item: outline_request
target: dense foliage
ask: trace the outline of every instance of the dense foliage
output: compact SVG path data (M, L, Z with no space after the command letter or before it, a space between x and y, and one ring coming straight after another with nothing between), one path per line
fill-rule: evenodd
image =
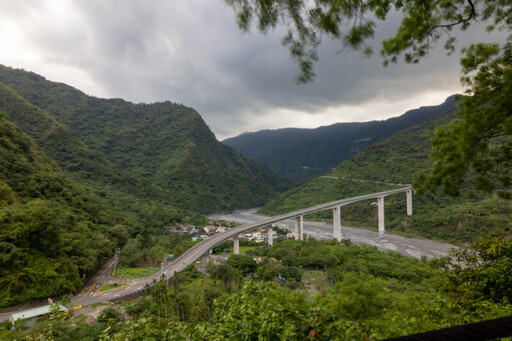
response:
M468 173L475 175L475 189L491 192L495 191L502 197L512 199L512 107L509 102L512 95L512 41L500 49L498 45L490 44L473 45L467 49L466 56L462 60L464 74L463 81L470 87L467 91L471 96L464 98L460 106L457 119L446 125L437 128L433 140L432 157L434 164L431 174L421 174L416 181L419 189L434 190L441 187L444 192L453 195L458 195L468 182Z
M94 198L65 177L55 163L50 160L39 151L31 140L16 127L5 119L6 114L2 114L0 121L0 291L0 307L40 297L46 297L73 291L81 285L81 277L95 269L103 256L107 256L116 244L112 235L106 234L104 222L96 214L99 208L95 203L91 202Z
M486 287L459 285L468 280L485 285L484 278L509 279L508 267L490 265L510 261L510 242L488 239L474 249L460 252L480 256L487 261L481 268L473 261L470 268L451 270L449 264L457 264L461 259L455 256L442 261L431 263L410 258L394 253L385 253L368 246L361 247L345 242L307 240L303 241L286 240L271 247L261 246L253 251L264 259L244 279L241 272L227 264L209 265L209 277L201 274L191 265L181 272L169 289L162 281L149 290L149 295L127 303L106 308L94 323L85 324L80 317L62 320L55 314L32 329L15 332L0 331L0 337L10 338L50 337L62 340L145 340L149 339L166 340L201 339L221 340L232 339L256 340L262 339L303 340L309 339L326 340L370 340L403 335L504 316L512 312L508 291L494 292L490 295L483 295ZM293 287L291 277L286 270L293 267L300 275ZM263 278L259 275L277 266L281 269ZM485 275L491 268L495 269L490 277ZM311 264L308 255L317 260ZM240 264L243 256L232 264Z
M295 187L278 198L270 201L262 208L261 212L270 215L287 212L338 199L396 188L401 183L410 183L417 172L432 169L432 163L429 158L431 147L430 139L435 128L451 121L455 116L452 110L418 126L409 128L369 147L353 158L342 163L325 177L318 177L303 185ZM473 198L452 198L447 196L427 194L413 195L413 216L406 217L405 196L398 195L390 196L385 199L385 214L387 231L419 236L459 243L476 240L480 235L493 231L502 235L509 234L512 227L512 203L499 197L473 192ZM377 208L368 201L345 206L341 208L342 223L373 228L377 229ZM332 220L332 212L327 211L307 217L309 219Z
M471 248L455 250L452 255L440 259L435 262L439 267L444 269L445 274L448 275L449 281L447 288L458 295L463 299L467 301L474 301L483 298L497 302L501 302L512 303L512 271L512 242L508 239L504 239L492 237L481 239L473 243Z
M131 237L140 236L136 240L146 247L152 246L150 235L161 232L165 224L187 221L201 221L200 216L181 211L155 203L148 203L115 191L108 191L108 187L97 188L79 184L65 175L56 164L37 148L34 142L17 127L6 119L6 114L1 112L0 121L0 300L0 307L27 301L72 292L82 285L82 279L97 270L98 266L111 256L115 247L122 247Z
M265 130L253 133L245 133L239 136L224 140L223 143L236 149L244 156L254 160L274 171L280 176L294 180L295 182L304 181L318 175L324 175L337 166L341 162L354 156L366 147L409 127L420 124L437 115L453 108L455 104L454 97L449 97L443 104L411 110L400 116L381 121L354 123L339 123L314 129L306 129L290 128L274 130Z

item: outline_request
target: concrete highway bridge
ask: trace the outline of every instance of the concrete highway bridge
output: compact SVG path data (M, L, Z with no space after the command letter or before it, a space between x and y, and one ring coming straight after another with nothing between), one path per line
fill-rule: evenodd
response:
M239 254L239 235L263 227L269 227L268 240L269 244L273 244L272 235L272 225L281 221L290 219L294 220L294 235L296 239L303 239L304 232L303 228L304 216L309 214L326 210L333 210L333 237L339 241L343 239L341 224L340 207L365 200L378 199L378 217L379 239L385 244L384 207L384 197L401 193L406 193L406 215L412 215L412 188L409 184L401 188L334 201L265 219L252 223L239 226L222 233L216 234L194 245L170 264L151 276L134 280L124 280L123 286L103 292L99 291L100 287L109 281L109 274L117 262L115 257L109 260L96 274L85 287L81 293L71 298L71 304L76 306L80 305L84 306L103 301L115 301L121 299L127 299L143 294L147 286L150 286L161 279L170 280L176 273L181 271L187 266L196 262L203 256L206 261L213 248L227 240L234 239L234 253ZM27 308L18 307L0 311L0 322L8 318L10 314ZM38 306L34 304L30 308Z
M340 207L365 200L378 199L378 216L379 238L385 241L384 208L384 197L401 193L406 193L406 215L412 215L412 195L413 189L409 184L401 188L339 200L264 219L260 221L236 227L222 233L216 234L194 245L170 264L153 275L139 280L125 281L125 286L102 293L98 292L99 288L107 279L109 271L113 265L113 261L109 262L80 294L72 298L72 304L77 304L87 305L102 301L112 301L136 295L144 291L146 286L163 278L170 280L176 273L181 271L187 266L194 263L203 257L207 258L213 248L227 240L234 239L234 253L239 254L239 235L263 227L269 227L268 242L272 245L272 224L292 218L295 222L294 234L296 239L303 239L303 217L308 214L328 210L333 210L333 235L335 239L342 240Z

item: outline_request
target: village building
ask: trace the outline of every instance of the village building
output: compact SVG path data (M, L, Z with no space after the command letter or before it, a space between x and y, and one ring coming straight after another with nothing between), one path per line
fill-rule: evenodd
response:
M9 320L11 323L11 329L14 331L16 327L16 322L21 319L23 322L22 327L33 327L36 323L38 318L48 314L51 312L51 305L46 305L48 306L44 306L31 309L11 314ZM65 306L59 305L58 307L60 312L67 312L68 310Z

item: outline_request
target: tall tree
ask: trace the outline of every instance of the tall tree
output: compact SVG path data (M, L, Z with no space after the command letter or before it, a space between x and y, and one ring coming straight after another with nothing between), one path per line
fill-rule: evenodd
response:
M461 188L467 177L468 170L473 171L475 188L489 192L495 191L502 197L511 198L512 172L512 106L510 102L512 95L512 44L507 42L501 50L496 44L475 44L465 50L466 55L461 62L464 75L462 81L469 86L467 92L469 96L464 99L459 107L457 119L436 129L432 142L433 146L431 157L434 161L434 167L429 175L420 174L415 183L418 189L431 191L441 187L444 192L451 195L459 195Z

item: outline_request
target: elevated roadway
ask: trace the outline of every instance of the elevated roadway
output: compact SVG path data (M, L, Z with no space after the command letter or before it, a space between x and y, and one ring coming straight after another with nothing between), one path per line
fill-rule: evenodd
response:
M124 286L100 293L99 289L103 283L107 281L108 274L114 265L113 259L107 262L104 266L79 295L72 297L71 302L74 305L88 305L103 301L112 301L136 295L162 278L168 280L187 266L196 262L204 255L208 255L213 248L225 241L231 239L237 239L239 235L256 229L262 227L271 225L285 220L294 219L302 224L302 217L309 214L330 209L339 213L339 207L361 201L375 199L379 199L379 227L381 219L383 223L383 211L381 216L380 208L384 208L383 201L385 196L401 193L407 193L407 213L412 215L412 208L409 203L412 190L412 186L408 185L401 188L375 193L334 201L284 214L264 219L233 228L225 232L214 235L207 239L196 244L181 255L170 264L153 275L145 278L131 281L127 280L123 282ZM336 238L336 218L335 216L334 233ZM337 238L340 239L341 235L341 225L340 227L340 234Z
M154 282L160 280L163 275L167 281L173 277L175 273L182 271L185 267L196 262L204 255L208 255L213 248L227 240L238 237L241 234L285 220L292 219L313 213L336 208L357 202L367 200L383 198L390 195L401 193L412 192L412 187L408 185L401 188L375 193L334 201L322 204L288 213L271 217L255 222L239 226L222 233L216 234L203 241L196 244L185 252L166 267L153 275L137 281L127 282L125 286L102 293L91 291L73 298L71 303L86 305L101 301L116 300L143 290Z

